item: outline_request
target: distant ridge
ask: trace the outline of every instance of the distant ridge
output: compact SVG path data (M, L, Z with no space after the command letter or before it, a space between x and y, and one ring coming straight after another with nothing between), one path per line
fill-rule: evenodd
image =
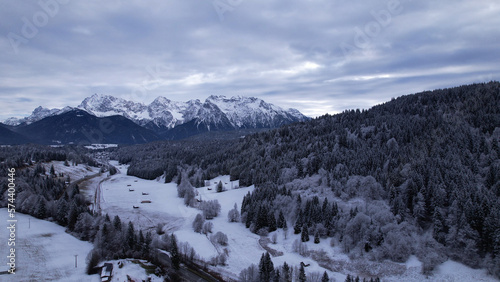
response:
M10 118L5 121L5 138L0 140L2 144L10 144L25 143L29 141L47 144L86 142L81 132L97 126L99 122L98 118L112 117L113 122L117 122L117 127L124 126L123 131L114 132L120 136L105 135L103 139L108 143L117 143L130 144L143 143L163 139L182 139L202 133L214 131L228 131L244 129L258 129L275 128L291 123L305 121L310 119L295 109L286 110L257 98L238 96L228 98L224 96L210 96L203 102L197 99L184 102L172 101L164 97L158 97L148 105L108 95L96 94L84 99L79 106L75 108L67 106L61 109L52 109L37 107L30 116L23 118ZM78 120L77 115L85 115Z

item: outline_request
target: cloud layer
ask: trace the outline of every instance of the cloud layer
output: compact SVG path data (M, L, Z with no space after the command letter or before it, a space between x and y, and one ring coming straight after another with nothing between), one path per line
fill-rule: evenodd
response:
M26 116L37 106L51 107L75 106L86 97L96 93L102 93L146 103L161 95L174 100L203 99L210 95L240 95L255 96L284 107L293 107L310 116L340 112L345 109L366 108L398 96L425 90L500 79L500 16L500 2L481 0L477 1L453 0L434 1L388 0L360 1L334 0L213 0L95 1L42 0L38 1L3 1L0 5L1 31L0 44L0 93L2 100L0 119Z

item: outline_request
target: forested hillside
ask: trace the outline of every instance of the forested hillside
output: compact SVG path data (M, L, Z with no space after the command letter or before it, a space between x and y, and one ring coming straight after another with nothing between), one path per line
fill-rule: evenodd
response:
M175 143L157 143L140 147L126 147L119 152L120 160L131 164L129 174L151 178L166 172L170 179L175 175L173 166L183 165L189 172L193 184L200 184L208 177L219 174L230 174L232 179L240 179L240 186L256 184L255 192L246 196L241 207L242 219L254 233L279 228L280 212L296 233L306 233L321 238L332 237L337 239L351 256L379 260L387 258L396 261L404 261L413 253L424 262L424 271L430 271L438 263L449 257L472 266L484 266L500 277L500 146L500 83L490 82L404 96L366 110L349 110L337 115L326 115L308 122L294 124L248 136L239 141L195 146L179 149ZM149 175L147 170L156 172Z

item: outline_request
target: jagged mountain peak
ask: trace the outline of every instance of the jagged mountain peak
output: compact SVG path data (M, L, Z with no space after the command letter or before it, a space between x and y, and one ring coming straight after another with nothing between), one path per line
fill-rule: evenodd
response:
M165 97L159 96L148 105L108 95L96 93L89 97L85 98L77 108L99 117L104 117L116 115L121 115L144 127L160 132L166 132L178 126L189 123L196 125L200 133L199 125L205 130L222 129L226 130L244 128L271 128L294 122L305 120L309 119L296 110L285 110L256 97L234 96L229 98L223 95L211 95L202 102L198 99L194 99L184 102L173 101ZM41 107L37 107L31 116L22 121L34 122L49 116L66 112L74 108L56 109L48 109ZM18 119L7 120L5 124L14 125L20 124Z
M25 124L28 125L32 123L47 117L60 114L65 113L73 109L72 107L67 106L61 109L53 108L54 109L45 108L41 106L36 107L29 116L22 118L9 118L4 121L4 124L11 126L16 126L21 124Z

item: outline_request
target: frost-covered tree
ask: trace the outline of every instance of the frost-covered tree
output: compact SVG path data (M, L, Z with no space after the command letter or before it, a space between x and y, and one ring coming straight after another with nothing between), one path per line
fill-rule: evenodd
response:
M227 235L219 231L218 232L211 236L211 240L223 246L226 246L228 243L228 239Z
M202 229L202 233L205 234L212 233L213 225L213 223L208 221L204 223Z
M221 208L220 204L219 204L218 200L210 200L208 201L204 201L200 203L199 208L203 213L206 219L211 219L217 217L220 212Z
M235 202L234 207L234 208L229 211L228 214L228 221L231 222L239 222L240 220L240 214L237 207L237 205Z
M194 220L192 225L193 227L194 232L201 233L202 233L203 225L205 223L205 219L204 218L201 214L197 214Z

